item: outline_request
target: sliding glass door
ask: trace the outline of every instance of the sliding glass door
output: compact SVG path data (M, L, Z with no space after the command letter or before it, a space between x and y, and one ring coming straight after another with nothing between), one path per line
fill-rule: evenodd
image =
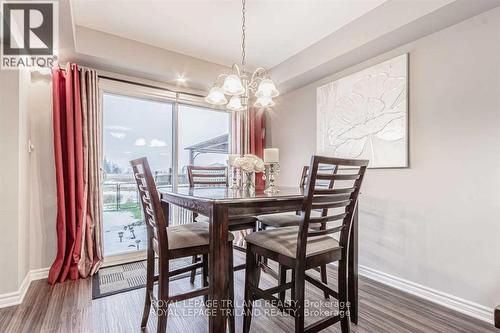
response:
M147 245L146 228L143 218L135 182L129 162L133 159L146 156L158 185L168 186L172 184L172 165L173 161L172 138L172 103L162 102L108 93L104 93L102 98L103 116L103 161L104 181L102 185L103 191L103 224L104 255L109 256L146 249Z
M231 118L229 113L205 107L199 100L179 100L178 95L164 90L108 80L100 79L100 87L102 116L103 180L102 184L103 198L103 237L105 264L137 260L145 256L147 245L147 234L135 182L129 161L139 157L147 157L158 187L187 186L187 166L191 164L198 165L225 165L229 149ZM193 221L190 213L173 209L175 223L184 223Z

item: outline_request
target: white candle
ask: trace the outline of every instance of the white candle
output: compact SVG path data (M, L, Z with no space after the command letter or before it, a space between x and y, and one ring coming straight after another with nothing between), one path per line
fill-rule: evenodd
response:
M228 157L228 164L229 166L233 166L235 161L239 156L240 155L234 154L229 154Z
M266 148L268 149L264 149L264 162L267 163L279 163L279 149L275 148Z

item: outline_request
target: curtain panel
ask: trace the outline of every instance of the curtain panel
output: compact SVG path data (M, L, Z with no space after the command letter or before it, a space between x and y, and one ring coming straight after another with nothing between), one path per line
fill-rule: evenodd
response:
M253 154L263 159L263 150L265 147L265 109L251 108L249 110L249 132L250 144L248 153ZM242 154L241 149L241 141L245 137L243 120L239 112L234 112L232 118L232 154ZM235 238L234 243L241 247L245 247L245 242L244 238L251 230L242 230L234 233ZM257 173L255 176L256 188L265 188L265 182L262 178L262 173Z
M97 73L93 70L80 68L75 64L68 63L65 70L57 68L53 69L53 126L57 195L57 213L56 228L58 241L57 246L57 255L50 269L48 281L52 284L70 279L75 280L81 277L86 277L96 272L102 263L101 216L100 164L101 160L101 122L97 84Z

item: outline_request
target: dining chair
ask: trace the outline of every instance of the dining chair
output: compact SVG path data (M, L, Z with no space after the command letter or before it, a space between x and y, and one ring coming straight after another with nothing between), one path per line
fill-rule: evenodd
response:
M269 214L256 216L258 230L265 230L269 227L276 228L291 226L299 226L301 217L300 215L300 211L294 213L278 214ZM276 276L277 276L280 285L282 280L286 278L286 269L279 265L278 273L274 272L267 264L267 259L264 258L262 264L264 271ZM309 166L304 166L302 172L299 186L304 188L307 182ZM326 265L322 265L317 269L319 270L322 283L327 283L327 270ZM317 187L322 186L328 188L332 188L334 182L330 180L317 180ZM328 216L328 209L315 209L312 213L322 216ZM326 228L327 222L312 227L318 229L323 230ZM324 166L321 171L330 172L334 171L332 166ZM329 298L329 294L325 292L324 295L325 299ZM282 293L280 298L284 298L284 293Z
M208 267L208 257L210 249L209 243L209 224L201 222L168 226L169 212L164 214L154 180L146 157L130 161L136 181L147 229L148 244L147 251L147 265L146 294L141 329L146 329L152 304L158 318L157 332L165 333L167 325L168 307L170 303L201 296L207 300L208 292L208 274L210 274ZM171 295L169 289L170 277L189 272L198 268L202 268L202 287L188 292ZM171 260L190 257L194 255L201 255L203 261L172 270L169 269ZM228 268L228 284L230 313L234 313L231 308L234 301L233 276L232 264L231 259ZM233 333L235 329L234 316L230 315L229 320L229 330ZM232 244L233 238L231 234L228 244L230 258L232 258ZM154 282L158 282L158 290L156 298L153 292ZM158 275L155 275L155 265L157 265Z
M347 284L348 245L350 238L352 221L356 207L359 192L368 162L364 160L346 159L313 156L310 163L309 174L304 193L304 199L298 226L284 227L255 232L246 237L247 246L246 261L243 332L248 333L250 328L253 301L263 299L277 305L280 310L293 316L295 320L295 332L317 332L340 321L342 333L350 332L349 311ZM304 322L305 286L306 281L338 300L338 314L326 317L306 327ZM292 269L292 282L281 281L278 286L267 289L259 289L260 271L257 261L262 256L275 261L287 269ZM338 261L338 291L334 290L311 275L306 271L329 263ZM274 293L279 295L289 289L292 291L292 302L282 303L279 297L275 297ZM331 215L321 216L312 216L311 212L316 209L333 211ZM327 222L336 222L337 226L327 228L320 230L311 228ZM333 186L327 188L316 186L319 180L330 180ZM325 165L333 168L332 173L320 172L320 167ZM338 240L329 235L340 233Z
M227 172L227 168L223 166L219 167L215 166L195 166L191 165L187 167L188 173L189 186L192 188L199 187L219 187L223 186L227 187L229 178ZM246 217L244 218L229 219L229 231L233 232L235 231L252 229L251 230L256 231L256 217ZM209 222L209 218L206 216L193 214L194 221L201 222ZM194 283L196 275L196 270L191 272L190 282ZM234 249L245 253L245 248L234 245ZM245 269L245 264L234 267L234 271ZM193 264L199 260L198 256L193 256Z
M225 166L197 166L189 165L187 168L189 186L192 188L195 187L224 187L228 186L228 182L227 169ZM193 221L205 222L209 222L209 218L207 217L193 212Z

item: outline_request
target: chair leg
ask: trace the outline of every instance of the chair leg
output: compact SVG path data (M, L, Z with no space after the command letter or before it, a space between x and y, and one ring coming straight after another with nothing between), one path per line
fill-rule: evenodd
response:
M267 225L260 223L262 222L259 222L259 226L258 231L262 231L266 230ZM265 266L267 267L268 265L268 259L265 257L261 257L260 260L261 258L261 263Z
M196 275L196 269L192 269L194 270L191 270L190 281L191 284L194 284ZM192 257L192 262L193 264L197 263L198 259L199 258L195 255L193 256Z
M149 294L153 292L154 278L154 253L152 249L148 249L147 255L146 272L147 270L146 292L145 301L142 320L141 323L141 330L146 328L150 312L151 304L151 298Z
M160 261L159 268L158 298L158 304L157 308L158 310L158 314L157 333L165 333L167 326L168 306L169 284L169 273L168 263L164 263Z
M341 317L341 333L350 333L350 321L348 313L349 308L347 306L348 298L347 279L348 281L347 268L347 260L340 260L338 266L338 284L339 306L339 314Z
M283 265L280 264L279 267L279 276L278 285L282 286L280 285L286 284L286 280L287 268ZM286 290L280 292L278 297L282 303L285 301L285 296Z
M228 320L229 326L229 333L235 333L235 318L234 283L233 257L233 247L231 242L228 247L229 247L228 254L229 254L228 277L229 289L228 287L229 301L228 307L230 311L229 312Z
M251 245L247 243L246 261L245 280L244 298L243 327L243 333L248 333L250 329L252 314L253 300L253 296L250 290L250 285L258 288L260 273L260 269L257 262L257 256L253 253Z
M320 268L320 272L321 282L324 282L322 283L327 284L327 266L325 265L321 265ZM329 294L325 292L324 291L324 295L325 299L329 299Z
M295 333L304 333L305 321L304 315L305 311L304 307L305 305L305 270L303 269L295 270L295 274L294 290L295 288L294 297L296 309L295 312Z
M295 269L292 269L291 276L292 281L291 279L291 281L293 285L293 287L291 289L291 299L295 300Z
M202 285L203 287L207 287L208 285L208 273L209 275L208 268L208 254L204 254L202 258L203 262L202 273ZM205 295L204 298L204 302L207 303L208 299L208 295Z

